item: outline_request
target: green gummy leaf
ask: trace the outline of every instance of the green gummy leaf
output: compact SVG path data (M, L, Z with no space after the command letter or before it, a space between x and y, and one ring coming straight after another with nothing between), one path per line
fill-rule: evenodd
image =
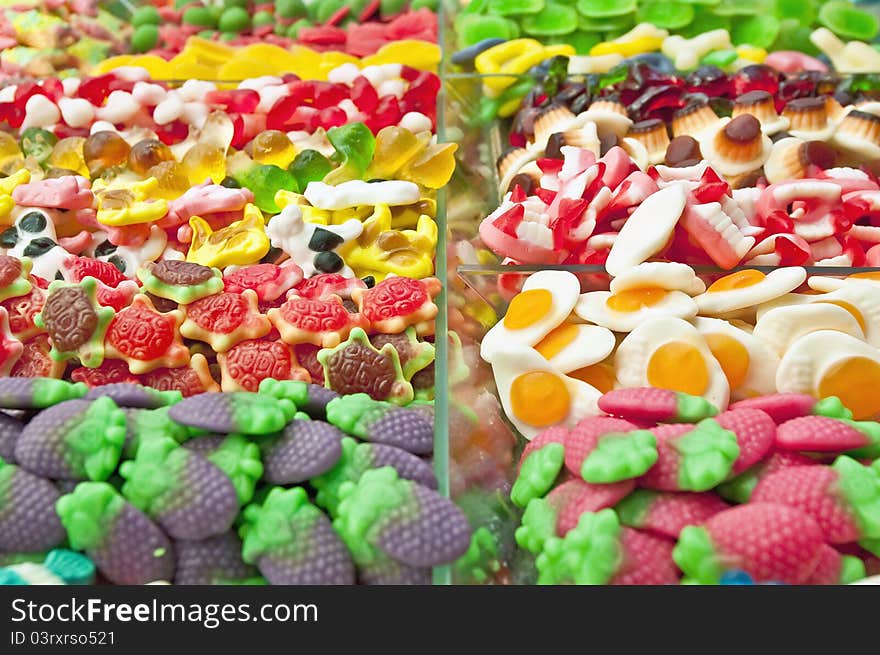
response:
M640 4L636 17L638 23L651 23L659 28L669 30L677 30L683 28L693 21L695 14L694 8L689 4L660 0L652 2L644 2Z
M34 408L46 408L64 401L83 397L88 391L88 387L85 383L79 382L74 383L50 378L39 378L34 381L32 389L32 397Z
M536 559L538 574L538 584L605 584L613 577L622 560L623 554L619 538L620 526L617 516L613 509L605 509L597 513L586 513L582 515L576 527L569 531L564 538L552 537L545 542L543 550Z
M715 490L718 494L727 500L741 504L749 502L751 496L759 481L760 469L759 465L748 469L739 475L719 485Z
M656 438L649 430L635 430L630 432L605 435L599 440L596 447L584 460L581 467L581 476L587 482L599 484L615 482L638 477L644 474L656 463L658 456Z
M880 457L880 423L869 421L856 421L843 419L843 422L849 425L863 434L869 442L866 446L846 452L846 454L852 457L862 459L875 459Z
M244 435L237 434L230 434L222 443L218 449L209 454L206 458L225 473L231 480L241 505L248 503L253 497L256 485L263 473L263 467L260 456L260 450L258 444L249 442Z
M483 526L474 531L468 550L453 564L456 574L455 579L466 584L485 584L500 568L500 563L498 559L498 547L494 536L487 527Z
M90 480L105 480L114 472L119 462L126 436L126 417L124 412L118 408L110 397L104 396L92 402L83 415L70 423L64 440L68 448L68 457L70 465L79 473L84 473Z
M852 419L852 413L849 409L845 407L841 400L835 396L830 396L817 402L813 408L813 414L832 418L845 419Z
M159 437L145 442L140 445L135 459L124 462L120 467L120 474L125 480L121 491L128 501L151 517L165 510L170 499L177 495L177 491L184 482L182 478L187 460L192 454L181 447L171 438Z
M529 502L521 520L521 524L515 532L516 543L522 548L534 554L539 554L542 550L546 541L551 538L556 536L556 530L557 512L545 498L535 498Z
M701 584L718 584L724 571L724 569L712 543L709 533L705 528L698 526L687 526L680 533L678 542L673 551L673 559L684 573Z
M318 490L315 499L316 503L321 507L326 509L332 516L336 515L340 499L340 489L345 482L356 482L365 471L369 469L370 463L366 457L366 449L359 448L358 441L346 436L342 441L342 453L340 459L331 470L311 480L310 484Z
M838 581L839 584L850 584L864 578L867 574L864 562L858 557L847 555L841 556L841 568L840 577Z
M727 477L740 453L735 434L731 431L725 430L713 419L705 419L696 425L694 430L673 441L672 447L681 455L678 479L681 490L694 491L706 491L717 485Z
M320 518L322 512L309 502L307 492L301 487L289 488L273 487L262 505L251 504L243 512L245 522L239 530L243 540L242 557L245 562L253 564L264 554L286 548L307 533L312 523Z
M596 18L615 17L630 14L636 10L637 3L636 0L577 0L577 11L585 17Z
M488 0L488 7L489 13L500 16L514 16L535 14L540 12L545 9L545 0Z
M87 550L99 548L111 530L116 519L125 506L125 501L111 485L105 482L83 482L78 484L72 493L63 496L56 502L56 509L62 524L67 532L68 539L72 547L78 550Z
M565 447L558 443L551 443L538 450L531 453L523 463L518 476L511 490L511 499L518 507L526 507L531 499L541 497L549 490L564 465Z
M676 415L673 420L677 422L695 423L701 420L713 417L718 414L718 408L706 399L700 396L696 396L680 392L676 392Z
M863 536L870 539L880 538L880 465L864 466L850 457L842 455L836 459L832 466L838 473L838 490L847 502L856 519Z
M659 494L658 492L646 489L637 489L617 504L614 508L617 513L622 525L638 528L644 525L652 504Z
M338 397L330 401L326 406L327 421L347 433L365 440L370 436L370 426L385 415L393 407L390 403L375 400L365 393L357 393Z

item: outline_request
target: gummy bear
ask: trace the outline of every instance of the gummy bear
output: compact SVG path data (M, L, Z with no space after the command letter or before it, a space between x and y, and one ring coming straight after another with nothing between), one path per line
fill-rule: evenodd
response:
M86 139L83 145L83 153L84 161L92 178L98 177L111 168L123 165L127 163L130 150L128 143L117 133L109 131L100 131L92 134Z
M251 143L251 148L253 160L262 164L271 164L283 168L288 167L297 155L295 147L285 133L278 130L268 130L262 132L255 137Z

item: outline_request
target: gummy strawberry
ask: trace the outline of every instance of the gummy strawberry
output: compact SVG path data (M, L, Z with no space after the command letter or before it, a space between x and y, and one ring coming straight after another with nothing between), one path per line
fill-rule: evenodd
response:
M595 512L611 507L626 497L634 489L634 481L627 480L611 484L591 484L575 478L562 483L554 489L544 498L537 498L530 501L523 515L520 527L516 530L515 537L518 544L523 548L535 554L539 553L547 539L554 536L563 537L576 526L584 513Z
M86 552L104 577L114 584L140 585L156 581L172 581L174 573L174 557L171 543L163 532L142 512L123 498L111 485L101 482L82 482L70 493L57 500L56 509L72 547Z
M15 464L14 453L15 445L24 427L22 423L15 418L4 413L0 413L0 457L8 464Z
M431 569L427 567L411 567L384 556L366 565L358 567L357 575L359 583L367 585L418 585L425 586L431 584Z
M280 439L266 449L264 458L265 466L265 479L272 484L284 485L301 483L327 472L335 465L342 455L342 441L344 434L336 427L322 421L295 419L285 427Z
M650 469L657 460L656 438L648 430L638 430L635 425L622 419L601 416L585 418L578 423L567 438L565 445L565 466L572 473L591 483L610 483L638 477Z
M267 395L247 392L235 392L231 393L202 393L185 399L171 408L169 415L172 419L182 424L216 433L237 433L259 435L279 432L292 419L296 411L295 405L287 399L277 399Z
M821 555L816 568L804 584L813 585L836 585L849 584L865 577L866 572L864 563L857 557L849 555L844 555L825 543L821 549Z
M1 377L0 382L0 406L4 409L43 409L67 400L80 398L87 393L88 387L82 383L74 383L48 378L10 377Z
M710 492L698 493L680 492L682 493L660 492L640 488L632 493L614 507L623 525L650 531L669 538L677 539L682 529L689 525L699 525L715 514L729 508L728 504L715 494Z
M672 559L673 543L666 539L643 533L628 527L622 527L613 509L605 509L595 513L585 513L576 526L563 538L555 537L548 539L536 560L539 584L637 584L642 585L677 584L679 576Z
M823 537L821 529L814 519L800 510L775 503L751 502L721 512L711 517L701 526L689 526L683 529L673 552L674 560L685 574L700 584L717 584L726 569L739 569L745 571L757 582L781 582L789 584L802 584L812 575L822 555Z
M121 490L127 500L157 522L171 538L199 540L229 531L239 510L238 494L229 477L216 466L200 455L181 447L171 439L160 437L140 444L135 460L125 461L120 468L120 474L125 480Z
M39 476L52 479L75 480L105 480L113 473L119 461L126 436L126 421L124 412L107 396L94 401L69 400L53 406L37 414L25 427L16 444L15 459L22 467Z
M734 433L740 453L733 465L732 475L736 475L744 471L761 460L773 446L776 435L776 425L769 415L760 410L752 409L726 410L713 419L723 428Z
M245 523L240 530L243 540L242 556L245 562L255 565L270 584L303 585L340 585L353 584L355 579L354 567L350 556L326 515L309 502L306 492L301 486L288 489L276 487L270 491L262 505L249 505L244 512Z
M819 452L846 452L852 456L873 458L880 457L880 424L872 421L855 421L848 419L838 419L819 416L809 416L792 419L778 426L776 437L776 444L779 449Z
M315 419L326 420L326 406L332 400L340 396L337 393L320 385L292 380L286 380L264 379L259 386L259 392L267 394L276 398L289 400L294 403L298 410L305 412Z
M197 541L178 540L174 543L176 555L176 568L173 583L177 585L207 585L230 584L258 581L258 574L256 568L244 562L242 558L242 541L233 530L220 535Z
M734 463L741 453L734 433L724 429L713 419L705 419L695 425L689 424L671 424L658 426L650 431L656 437L658 457L656 464L639 480L640 486L663 491L705 491L712 488L731 474Z
M351 552L357 566L368 565L385 555L411 567L429 567L452 562L466 551L470 542L471 530L467 518L451 500L426 487L400 477L392 467L385 467L366 471L357 482L344 482L339 491L341 498L333 524Z
M395 469L401 478L411 480L430 489L437 489L438 482L430 462L397 447L376 443L359 443L348 436L342 439L342 453L336 465L324 474L312 479L310 484L317 489L316 502L335 516L341 498L339 491L345 482L357 482L367 470L389 466Z
M110 397L119 407L154 409L179 402L182 398L182 394L177 390L161 391L140 385L124 382L117 382L94 387L84 396L84 400L94 400L104 396Z
M55 512L55 504L60 496L60 492L50 481L34 475L22 468L6 462L0 457L0 552L37 552L52 548L62 543L65 538L64 530Z
M387 402L374 400L364 392L338 397L329 402L326 407L327 421L347 433L366 441L391 445L415 454L429 454L433 448L433 421L422 411L412 408L403 408Z
M740 400L730 405L728 409L757 409L765 411L778 425L794 418L809 416L825 416L833 418L852 418L852 414L841 402L837 397L832 396L819 400L807 394L789 393L778 393Z
M250 502L254 495L257 484L264 472L259 446L240 434L230 435L210 435L193 438L184 443L183 447L200 455L223 471L234 486L240 506Z
M542 497L553 485L564 465L565 453L564 443L569 434L569 430L559 425L545 430L527 443L520 459L517 476L510 493L512 502L519 507L526 507L531 499Z
M766 459L735 477L723 483L716 488L716 492L724 498L737 503L747 503L759 481L776 471L795 466L803 466L818 465L818 462L802 454L789 451L773 451Z
M670 390L650 387L611 390L605 393L598 401L599 409L610 415L619 417L630 421L654 423L661 422L686 423L695 423L703 419L713 417L718 413L718 409L704 398Z
M756 487L752 495L752 502L773 502L796 508L810 515L821 527L826 541L830 543L846 543L865 538L880 538L880 464L865 467L847 456L839 456L832 466L811 466L787 468L764 478Z

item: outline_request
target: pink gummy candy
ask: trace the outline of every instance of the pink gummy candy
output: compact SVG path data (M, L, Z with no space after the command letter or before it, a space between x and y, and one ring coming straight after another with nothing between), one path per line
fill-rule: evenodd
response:
M733 466L733 475L738 474L760 461L771 451L776 435L776 425L769 415L758 409L735 409L725 411L714 418L724 429L732 431L736 436L740 454Z
M556 532L561 538L576 526L582 514L589 512L596 512L615 505L629 494L633 489L635 483L631 480L608 484L591 484L579 479L572 479L561 484L548 493L546 498L549 504L558 512L556 524Z
M775 441L777 447L781 449L817 452L841 452L861 448L871 443L868 437L854 426L837 419L820 416L803 416L785 422L778 426Z
M778 393L741 400L730 405L729 409L757 409L766 413L778 424L800 417L812 415L815 406L817 402L816 398L807 394L789 393Z
M520 458L517 470L518 471L530 454L550 444L555 443L561 444L564 446L569 435L569 430L562 426L554 426L545 430L539 434L533 439L527 443Z
M632 421L653 423L675 421L697 421L714 415L715 411L704 399L685 395L670 390L652 387L614 389L605 393L598 401L598 407L605 413ZM692 412L694 416L684 416ZM697 405L691 408L686 405Z
M190 189L180 197L170 202L167 215L158 222L159 226L165 228L175 227L188 222L191 217L195 215L202 217L216 213L240 211L249 203L253 202L254 198L253 194L250 190L241 188L229 188L215 184L204 183Z
M580 421L566 440L565 467L576 476L580 477L582 464L586 458L596 447L601 437L614 433L625 433L638 429L636 425L623 419L599 416L586 418Z
M85 177L72 175L58 178L51 178L20 185L13 190L12 197L17 205L37 207L70 209L74 210L90 208L93 202L93 194L90 187L90 183Z

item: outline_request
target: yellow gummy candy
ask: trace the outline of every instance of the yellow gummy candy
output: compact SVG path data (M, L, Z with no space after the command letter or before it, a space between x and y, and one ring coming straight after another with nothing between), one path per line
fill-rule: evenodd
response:
M624 41L609 41L598 44L591 49L589 54L592 56L598 56L612 54L619 54L625 57L630 57L635 55L657 51L662 47L663 41L663 37L653 36L646 36Z
M25 169L20 169L15 173L4 178L0 178L0 194L7 195L11 195L12 191L19 185L28 183L31 178L31 174L29 170Z
M283 189L279 189L274 196L274 201L281 210L290 205L303 206L308 206L308 202L303 195L295 192Z
M243 266L256 263L269 251L270 243L265 231L265 220L260 210L254 204L246 204L242 219L216 231L200 216L191 216L189 224L193 231L193 238L185 260L206 266L221 268L232 265Z
M189 38L181 54L190 56L195 60L203 63L209 65L219 66L235 56L237 48L215 41L193 36Z
M156 199L155 193L158 188L158 182L156 178L150 177L142 181L133 183L126 186L113 186L107 183L101 184L102 180L97 180L94 187L98 207L96 218L98 222L108 226L117 227L154 222L164 217L168 210L168 202L163 199Z
M15 206L15 202L12 200L11 196L5 195L0 197L0 219L6 219L12 210ZM3 220L3 224L5 225L7 221Z
M391 42L381 47L375 54L366 57L361 60L362 67L374 65L405 62L408 66L421 70L436 71L441 59L441 51L439 45L425 41L409 39Z
M155 80L171 79L171 68L168 61L156 55L121 55L104 60L95 66L92 71L93 75L98 75L107 73L117 68L125 66L132 66L144 68L149 72L151 78Z
M753 63L757 63L760 64L764 62L768 54L765 49L747 45L740 45L736 50L739 57Z
M374 153L372 161L365 175L366 179L394 179L395 174L409 161L425 150L431 139L430 131L415 134L409 130L396 126L388 126L379 131L376 136Z
M431 145L420 154L406 164L400 174L401 178L431 189L439 189L449 182L455 167L455 153L458 147L456 143L440 143Z

